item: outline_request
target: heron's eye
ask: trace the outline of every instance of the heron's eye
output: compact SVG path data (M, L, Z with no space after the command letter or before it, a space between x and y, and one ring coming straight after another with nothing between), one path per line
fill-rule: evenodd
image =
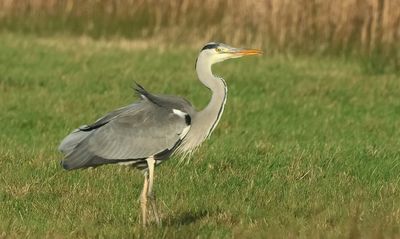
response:
M223 51L221 50L223 49L219 48L214 49L217 51L215 52L219 52L219 53Z

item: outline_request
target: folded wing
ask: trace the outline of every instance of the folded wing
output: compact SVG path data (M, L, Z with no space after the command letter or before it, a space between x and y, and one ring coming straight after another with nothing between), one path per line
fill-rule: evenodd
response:
M130 162L134 163L149 157L157 155L169 155L168 153L178 146L182 139L183 134L187 133L189 125L187 119L180 114L175 114L174 109L156 104L146 99L127 107L119 109L118 112L113 112L99 120L93 125L82 127L76 130L67 137L60 146L60 150L66 154L62 164L65 169L75 169L96 166L113 163ZM66 145L64 151L62 144Z

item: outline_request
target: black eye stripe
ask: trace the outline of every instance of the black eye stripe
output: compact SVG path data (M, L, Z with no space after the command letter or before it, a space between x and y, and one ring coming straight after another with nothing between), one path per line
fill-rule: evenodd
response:
M202 51L206 49L213 49L218 47L220 45L217 43L210 43L212 44L208 44L204 46L201 50Z

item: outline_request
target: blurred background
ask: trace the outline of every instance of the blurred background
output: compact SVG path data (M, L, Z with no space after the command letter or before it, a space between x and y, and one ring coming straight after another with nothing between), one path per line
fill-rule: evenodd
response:
M221 1L211 0L198 1L182 0L159 1L155 0L117 0L113 1L99 0L1 0L0 5L0 29L4 31L21 32L42 35L64 34L89 36L95 38L149 39L170 46L199 46L211 39L235 45L245 45L264 48L269 53L330 54L362 57L366 67L377 73L400 69L400 0L249 0L245 1L225 0Z

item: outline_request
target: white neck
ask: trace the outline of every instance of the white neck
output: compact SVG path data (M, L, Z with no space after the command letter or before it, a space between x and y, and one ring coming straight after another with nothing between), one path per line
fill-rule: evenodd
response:
M200 55L196 65L196 69L199 80L208 88L212 91L211 99L209 103L203 110L199 112L199 117L201 117L203 125L208 127L207 135L211 134L219 120L222 114L226 100L227 94L227 87L225 81L221 78L217 77L212 74L211 67L211 63L207 62L207 58L204 59L200 58L203 55Z
M212 91L211 99L208 105L202 110L193 116L192 125L184 143L183 148L185 150L193 150L203 142L212 132L215 128L221 118L226 100L227 94L227 89L225 81L221 78L217 77L212 74L211 67L211 62L209 62L209 58L201 54L200 54L196 64L196 69L199 80L208 88Z

